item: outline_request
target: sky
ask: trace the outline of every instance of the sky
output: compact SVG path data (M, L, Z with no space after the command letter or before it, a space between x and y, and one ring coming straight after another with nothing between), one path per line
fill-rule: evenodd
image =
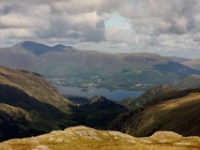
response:
M92 50L113 53L125 53L142 52L157 53L162 55L186 57L200 57L200 0L5 0L0 0L0 47L10 47L20 42L29 40L49 45L62 44L84 50Z

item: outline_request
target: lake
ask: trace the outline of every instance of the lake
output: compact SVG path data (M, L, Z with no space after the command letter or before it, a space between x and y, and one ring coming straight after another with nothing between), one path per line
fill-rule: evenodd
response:
M59 91L62 94L70 95L75 96L85 97L90 98L96 96L94 95L103 96L107 98L107 99L114 100L123 100L124 98L131 97L135 97L135 98L140 96L140 95L144 93L145 92L139 91L129 91L119 90L111 91L107 89L102 88L98 89L93 87L89 88L88 87L88 92L81 92L82 88L72 87L68 87L60 85L55 85L54 83L54 85Z

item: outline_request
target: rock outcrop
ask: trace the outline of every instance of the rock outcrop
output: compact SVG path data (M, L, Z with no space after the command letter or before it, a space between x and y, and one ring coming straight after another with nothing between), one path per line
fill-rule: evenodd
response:
M64 150L68 149L73 150L92 150L96 149L101 150L126 150L130 149L139 150L156 150L160 149L165 150L196 150L200 149L200 137L183 137L173 132L157 132L150 137L140 138L136 138L129 135L125 134L115 131L105 131L97 130L83 126L74 127L68 128L63 131L54 131L48 134L45 134L40 136L22 139L16 139L0 143L0 150L10 150L15 149L20 150L24 149L29 150Z

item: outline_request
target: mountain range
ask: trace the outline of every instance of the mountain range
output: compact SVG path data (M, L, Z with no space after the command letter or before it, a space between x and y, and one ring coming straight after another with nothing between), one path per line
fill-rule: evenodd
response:
M199 137L192 137L184 138L180 135L187 136L200 136L200 126L199 109L200 104L199 71L180 64L189 60L182 58L166 58L156 54L141 53L127 54L112 54L89 51L84 51L62 45L48 46L39 43L29 42L24 42L11 47L13 48L0 49L0 57L1 65L9 66L17 69L13 69L6 67L0 67L0 141L3 141L14 138L22 138L40 135L42 136L29 138L21 140L12 140L0 143L0 149L10 149L14 148L25 149L55 149L55 146L65 150L67 145L71 149L80 149L80 147L87 149L116 149L117 144L120 150L129 147L132 149L135 145L135 148L149 149L149 146L156 149L199 149ZM163 84L148 90L138 98L130 98L120 102L116 103L101 96L96 96L89 100L84 99L84 103L73 103L60 94L57 89L48 82L44 77L61 79L67 83L73 82L78 84L95 83L100 86L120 87L139 87L142 85L148 88L161 82L170 82L172 86L167 84ZM97 129L103 129L106 127L107 131L102 131L84 127L75 127L60 131L69 126L83 125L93 127ZM127 133L124 134L114 131L108 130L115 130ZM142 137L147 137L139 139L131 136ZM45 135L40 134L50 133Z
M29 41L27 41L18 44L10 48L0 48L0 65L9 67L17 69L23 69L28 70L32 72L36 72L51 80L53 83L57 83L70 86L85 86L88 84L93 83L97 87L102 87L112 89L145 90L156 86L163 83L171 83L180 76L184 76L190 74L200 74L200 71L188 67L178 62L175 62L168 58L161 56L157 54L145 53L120 53L116 54L106 53L94 51L87 51L79 50L69 46L60 45L50 46L45 45Z

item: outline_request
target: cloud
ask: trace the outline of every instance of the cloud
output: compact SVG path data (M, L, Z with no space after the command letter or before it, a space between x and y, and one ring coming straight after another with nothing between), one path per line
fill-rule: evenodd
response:
M0 30L0 35L4 35L2 36L0 36L1 41L2 40L9 39L21 39L30 38L35 36L34 33L31 32L24 29L3 29L5 30Z
M101 0L87 0L83 1L77 0L78 1L73 0L63 1L65 0L51 1L43 0L39 1L27 0L29 1L22 0L18 3L13 0L9 0L5 2L0 2L0 30L9 29L15 30L16 29L26 30L28 32L34 34L29 34L37 37L39 39L47 39L57 38L58 40L63 38L70 39L68 38L76 39L77 42L100 42L106 40L105 31L105 26L104 22L112 15L108 12L115 8L119 6L122 2L120 1L111 7L112 8L108 7L111 3ZM0 35L2 39L3 38L8 36ZM104 8L106 6L109 8ZM9 37L13 37L12 35Z
M108 0L110 1L102 0L73 0L61 1L62 0L54 2L51 5L53 11L58 12L66 12L69 14L79 14L93 12L95 11L99 13L99 14L104 13L109 13L116 10L124 5L131 0Z
M152 0L145 1L139 0L135 0L131 7L127 8L124 8L120 11L123 16L128 18L131 19L132 28L137 32L141 34L174 34L185 34L190 32L194 32L199 23L199 20L197 20L196 16L199 15L200 2L196 0L189 0L191 1L185 0L162 0L164 1Z
M106 52L135 52L133 51L142 52L155 52L164 53L176 51L181 51L196 50L200 49L199 45L200 37L200 0L116 0L36 0L22 0L18 1L12 0L7 0L5 1L0 1L0 33L1 45L6 45L11 41L10 43L15 44L24 40L35 40L38 42L49 44L59 43L64 44L71 44L82 49L102 50L106 50ZM112 14L116 14L116 13L122 16L131 26L131 28L125 29L119 27L106 27L105 22L111 18Z

